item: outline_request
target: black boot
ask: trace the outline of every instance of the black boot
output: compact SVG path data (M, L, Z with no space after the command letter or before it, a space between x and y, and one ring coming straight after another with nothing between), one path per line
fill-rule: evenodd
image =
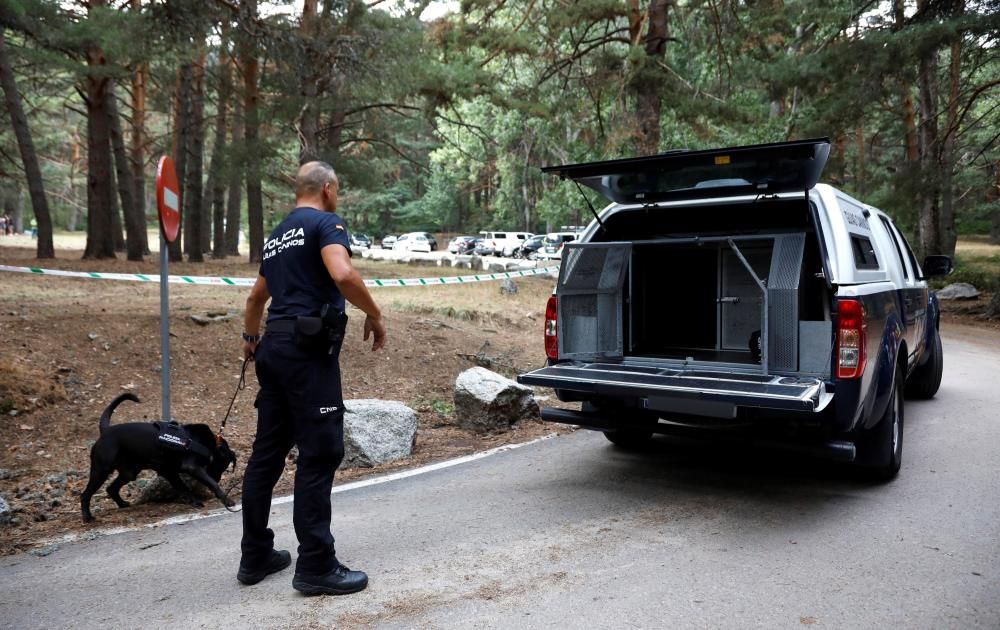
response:
M334 569L325 575L308 575L295 573L292 587L306 595L340 595L358 592L366 588L368 581L368 577L363 571L353 571L343 565L338 563Z
M272 548L269 558L263 566L251 569L247 567L241 562L237 575L237 580L246 585L252 585L260 582L268 575L281 571L290 565L291 561L291 556L289 551L285 550L273 550Z

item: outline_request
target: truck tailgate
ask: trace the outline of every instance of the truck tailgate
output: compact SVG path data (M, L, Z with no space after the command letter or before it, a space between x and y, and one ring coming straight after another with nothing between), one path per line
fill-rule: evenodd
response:
M523 374L517 378L522 384L589 393L600 396L635 397L642 399L650 409L670 410L680 401L700 401L711 404L817 412L822 410L832 399L832 394L826 392L824 383L820 378L713 372L704 370L665 368L643 365L630 365L626 363L590 363L574 362L554 365Z

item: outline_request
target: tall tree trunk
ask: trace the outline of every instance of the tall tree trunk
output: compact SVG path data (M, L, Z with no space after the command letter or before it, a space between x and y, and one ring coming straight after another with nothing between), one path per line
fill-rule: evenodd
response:
M188 254L189 262L203 262L202 241L202 219L201 219L203 184L204 126L204 87L205 53L201 52L192 69L189 136L183 204L185 217L184 251Z
M657 67L664 55L668 33L668 6L671 0L650 0L646 18L648 24L643 44L645 55L639 62L631 83L636 100L634 147L637 155L648 155L658 153L661 132L660 123L662 104L661 90L664 78L662 73ZM634 20L630 19L630 28Z
M945 134L941 149L940 169L942 198L939 217L940 253L945 255L954 256L957 238L955 222L954 192L955 138L958 132L958 105L961 76L961 54L962 50L961 39L957 39L951 44L949 71L949 94L946 112ZM957 2L957 13L963 13L964 1Z
M304 62L300 66L300 92L303 102L299 125L300 147L300 163L318 159L319 155L317 137L319 122L319 88L320 54L317 48L316 38L318 34L320 22L317 13L317 0L304 0L301 21L301 33L304 51Z
M911 86L908 81L902 79L900 87L900 96L901 110L903 114L904 140L904 159L911 167L919 161L919 150L914 108ZM898 33L905 28L905 0L893 0L893 12L894 18L893 31Z
M213 224L212 257L217 259L226 258L225 233L225 198L226 180L225 176L226 136L228 124L228 104L232 93L230 63L225 51L226 32L224 28L222 50L218 63L219 77L219 87L213 146L213 152L209 169L209 179L212 183L210 190Z
M115 252L119 253L127 251L123 229L122 214L118 196L114 193L118 188L117 178L112 159L112 168L110 170L110 181L109 186L112 191L110 196L111 204L112 236ZM109 79L109 86L112 84ZM112 157L113 159L113 148L112 150Z
M111 127L112 149L114 155L117 185L123 211L127 236L127 259L133 261L141 261L145 250L146 240L145 219L144 214L139 205L139 201L134 192L134 180L126 150L117 101L112 84L108 91L108 110Z
M240 50L241 63L244 74L244 94L246 161L246 181L249 233L249 262L254 263L261 263L264 237L263 230L263 206L260 167L261 152L258 140L259 124L258 102L259 98L257 81L258 63L253 36L245 32L249 29L252 34L257 16L257 0L246 0L241 6L243 25Z
M993 163L994 180L991 193L987 195L987 201L992 200L991 208L992 206L991 243L993 244L1000 245L1000 159Z
M241 215L243 175L243 161L239 152L244 151L243 140L243 114L242 101L239 97L234 102L234 114L232 124L232 143L228 152L227 169L229 176L229 187L226 210L226 221L225 238L227 255L239 256L239 242Z
M186 196L185 188L190 139L190 121L191 117L190 98L192 75L192 63L183 63L178 71L177 86L175 101L175 116L173 150L175 166L182 205ZM185 221L184 213L181 212L180 220L181 224L178 231L178 237L168 245L170 262L178 262L183 260L182 251L182 231Z
M77 227L79 211L79 207L76 202L77 196L76 192L77 190L76 173L82 172L82 161L81 143L79 135L74 127L72 135L70 168L68 176L67 197L70 201L70 212L67 218L66 230L72 232L77 231Z
M24 111L6 46L4 29L0 27L0 84L3 90L6 107L11 119L11 125L15 134L24 169L38 231L37 235L36 256L40 259L54 258L53 231L50 213L44 189L44 185L27 118Z
M107 109L107 92L110 81L102 70L107 62L100 46L91 45L85 54L89 71L85 79L85 101L87 113L88 141L87 206L88 211L87 238L84 258L92 259L115 258L112 206L113 201L111 153L110 120ZM106 5L106 0L91 0L89 11Z
M865 143L864 126L858 125L855 136L857 153L855 175L855 192L859 197L863 197L865 192L866 149Z
M150 254L146 224L146 193L144 167L145 163L145 143L146 139L145 124L146 107L145 103L146 87L148 76L148 65L139 63L132 75L132 114L130 155L133 185L132 189L135 200L134 206L137 216L141 218L141 230L139 234L143 254ZM131 10L137 13L141 12L141 0L131 0ZM128 258L132 260L130 253Z
M918 220L919 240L922 256L941 253L941 241L939 211L938 156L939 152L937 119L938 103L937 85L938 49L926 51L919 61L918 76L920 119L920 144L921 190L920 215ZM922 0L918 5L921 9L925 8L929 0Z

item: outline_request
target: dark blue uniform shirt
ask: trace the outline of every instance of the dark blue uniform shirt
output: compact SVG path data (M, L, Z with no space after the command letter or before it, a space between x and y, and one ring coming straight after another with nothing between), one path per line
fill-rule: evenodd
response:
M321 248L331 244L343 245L351 254L349 237L343 221L338 215L307 207L297 207L271 233L265 244L259 273L265 278L271 298L267 320L292 319L298 316L319 316L322 304L331 303L341 310L345 308L345 300L332 279L322 261Z

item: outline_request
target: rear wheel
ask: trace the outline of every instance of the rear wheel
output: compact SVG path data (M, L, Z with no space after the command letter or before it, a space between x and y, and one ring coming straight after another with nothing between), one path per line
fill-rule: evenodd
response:
M905 390L907 397L918 399L931 399L939 389L943 373L943 356L940 331L935 330L933 343L930 349L930 355L924 364L917 367L913 372L907 382Z
M605 437L615 446L625 449L639 449L648 444L654 433L653 428L659 421L659 417L637 409L616 407L612 405L595 405L586 402L585 409L599 410L607 417L616 421L618 428L604 432Z
M609 441L616 446L628 450L632 450L641 448L648 444L653 434L653 430L623 429L612 431L605 431L604 434Z
M860 470L864 477L873 481L889 481L896 477L901 466L904 420L903 387L903 370L897 367L897 373L892 386L891 399L883 416L875 427L868 432L857 443L859 459L862 463Z

